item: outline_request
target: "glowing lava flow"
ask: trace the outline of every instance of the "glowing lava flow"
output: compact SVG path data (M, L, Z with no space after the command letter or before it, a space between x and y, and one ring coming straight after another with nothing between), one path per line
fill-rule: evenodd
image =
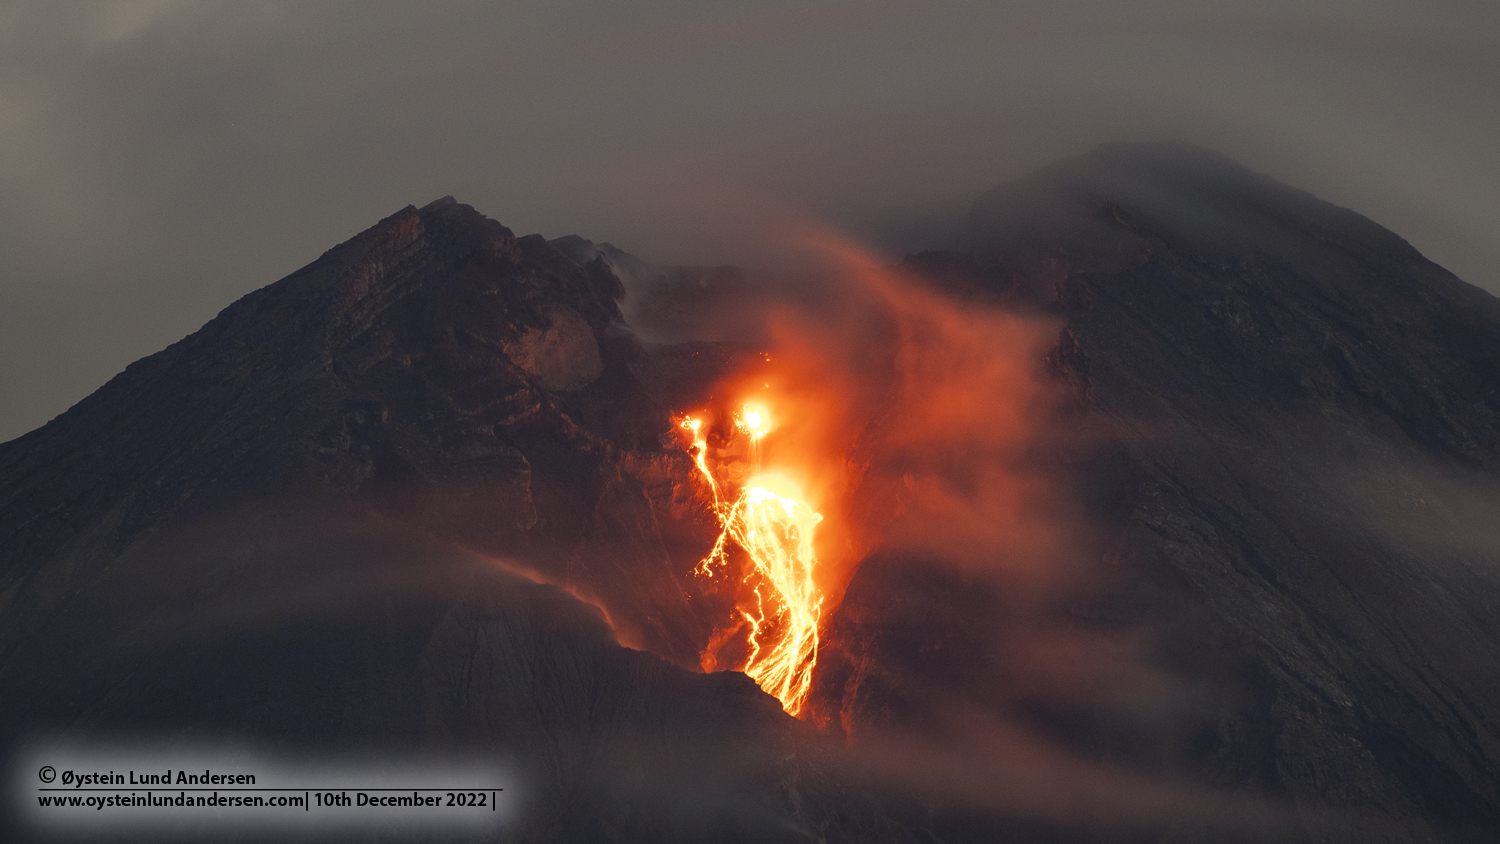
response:
M704 653L705 668L712 668L723 641L747 624L749 653L741 670L764 690L778 698L788 713L799 716L806 703L817 655L822 596L813 576L817 562L813 545L814 533L822 516L800 500L775 493L767 487L781 485L777 477L760 475L761 441L770 428L766 411L749 406L736 418L736 429L748 439L754 473L733 504L724 503L719 485L707 463L708 447L701 419L687 418L678 423L692 438L696 464L713 491L721 532L711 552L700 563L697 570L704 577L729 568L731 545L743 550L749 564L742 576L754 599L741 599L738 609L744 624L725 632Z

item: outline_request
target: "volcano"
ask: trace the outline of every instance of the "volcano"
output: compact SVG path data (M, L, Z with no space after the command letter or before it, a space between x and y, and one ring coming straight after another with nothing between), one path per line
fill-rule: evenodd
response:
M807 385L818 373L786 375L777 331L754 335L752 315L794 309L809 348L840 348L807 302L735 268L655 268L608 244L514 233L453 198L401 210L289 276L235 302L195 334L135 364L46 426L0 446L0 728L12 757L38 736L228 737L315 755L373 748L503 757L524 789L502 841L1494 841L1500 820L1500 300L1455 278L1379 225L1197 148L1112 144L985 194L921 252L860 266L886 284L853 308L856 372L906 372L943 406L942 425L902 409L905 393L870 375L869 401L840 403L849 441L823 454L836 481L822 503L820 564L838 568L814 589L816 658L796 708L760 689L743 669L777 621L758 582L725 580L740 558L715 552L725 523L715 483L753 487L745 436L777 436L759 417L737 435L725 404L734 385ZM964 365L932 374L953 347L902 357L936 325L967 332ZM941 454L928 445L992 391L1014 419L988 405ZM766 414L792 430L807 404ZM688 413L704 424L702 442L681 435ZM879 310L896 295L916 323ZM1002 485L979 468L1004 459Z

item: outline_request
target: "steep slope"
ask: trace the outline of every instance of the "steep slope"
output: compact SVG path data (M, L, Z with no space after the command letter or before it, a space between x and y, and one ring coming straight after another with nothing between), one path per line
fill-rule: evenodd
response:
M1075 658L1106 687L1136 650L1026 650L1011 619L1017 598L943 561L881 549L865 560L826 626L813 718L855 738L855 768L830 767L821 741L740 675L692 673L726 599L697 589L690 572L716 533L688 456L667 438L670 409L690 406L747 351L727 344L644 346L624 325L619 277L642 267L621 251L574 238L519 237L452 199L401 211L283 280L241 299L188 339L139 362L49 425L0 447L0 737L10 744L54 731L244 736L299 747L463 748L507 757L531 789L517 840L1238 841L1233 819L1205 824L1219 790L1275 809L1275 822L1241 831L1245 841L1492 841L1500 827L1500 473L1500 306L1373 223L1200 150L1117 144L986 194L949 242L908 258L906 268L954 296L1046 315L1066 326L1047 363L1072 392L1078 430L1108 435L1051 458L1104 543L1092 582L1057 612L1099 640L1149 641L1149 660L1176 684L1169 696L1049 699L1033 694L1036 678ZM1089 760L1194 788L1193 818L1154 814L1114 835L1059 811L988 798L982 775L920 767L937 745L860 757L861 737L928 729L955 699L991 709ZM648 288L662 335L677 338L706 323L756 329L743 277L724 271L662 276ZM892 789L877 801L859 784L869 774ZM1027 769L1002 787L1026 791Z
M1107 567L1131 575L1104 617L1159 627L1157 661L1197 687L1207 704L1174 711L1044 713L1043 719L1077 745L1181 778L1291 802L1318 840L1492 840L1500 831L1500 586L1493 526L1500 512L1500 302L1434 265L1398 237L1357 215L1248 171L1207 150L1114 144L984 195L946 250L913 255L907 265L954 294L1044 310L1067 319L1059 356L1094 408L1112 422L1118 458L1096 466L1084 487L1099 516L1122 526ZM866 671L865 720L912 716L902 677L974 690L971 665L949 669L917 655L976 639L973 626L996 616L970 586L912 579L909 563L885 561L862 570L832 626L830 662ZM873 620L896 592L908 603L959 601L966 609L946 619L908 612L899 630ZM1325 827L1313 819L1330 812L1350 820ZM826 689L833 710L845 689Z
M588 588L596 577L616 595L637 588L635 557L670 569L668 539L652 533L653 507L671 507L671 478L686 466L680 453L664 454L656 442L667 411L653 404L628 372L634 349L615 304L619 284L602 263L576 266L536 236L518 241L503 227L449 200L397 214L289 277L240 300L194 335L138 363L49 425L0 448L5 494L0 517L7 540L5 594L22 603L7 607L6 620L25 630L32 601L45 612L44 563L63 554L92 566L128 547L139 535L246 501L331 491L357 496L386 515L501 555L523 555L548 578ZM641 615L620 621L624 633L668 654L673 643L694 638L681 595L662 593L631 601ZM629 562L569 576L590 542Z
M683 588L684 578L712 539L710 517L694 498L690 457L659 444L667 413L630 374L640 349L620 322L619 283L603 262L576 263L537 236L522 238L449 198L421 209L406 208L288 277L234 303L199 332L140 362L45 427L0 447L0 720L6 745L52 734L238 737L279 747L482 751L508 760L526 786L526 812L516 840L775 840L804 837L809 826L878 827L878 814L838 823L816 790L785 786L807 732L741 674L702 676L619 644L643 647L693 667L708 629ZM609 619L584 602L609 595Z

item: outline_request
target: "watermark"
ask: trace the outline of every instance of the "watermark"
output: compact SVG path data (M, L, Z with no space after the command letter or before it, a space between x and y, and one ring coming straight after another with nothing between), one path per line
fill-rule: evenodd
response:
M377 828L382 829L499 828L514 818L518 786L500 762L473 756L450 758L344 754L331 758L308 754L268 753L241 745L190 746L138 741L95 746L74 741L35 744L11 760L6 797L12 817L36 831L76 832L130 829L193 834L210 834L216 829Z

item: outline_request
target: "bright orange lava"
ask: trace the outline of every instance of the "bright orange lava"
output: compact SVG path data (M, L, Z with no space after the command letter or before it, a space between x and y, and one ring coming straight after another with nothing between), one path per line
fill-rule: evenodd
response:
M708 464L709 449L702 420L690 417L679 421L680 428L692 438L695 462L713 491L715 512L722 530L712 550L699 564L697 571L702 577L730 569L731 546L742 550L748 563L741 575L748 592L736 608L744 623L722 632L702 655L706 670L717 665L717 652L727 638L746 628L749 653L740 669L768 693L778 698L789 715L800 715L806 704L816 660L823 596L813 577L817 564L813 541L817 525L824 518L801 500L792 483L779 475L761 475L761 443L771 426L768 411L748 404L735 419L735 431L748 442L753 473L732 504L721 496L720 485Z

